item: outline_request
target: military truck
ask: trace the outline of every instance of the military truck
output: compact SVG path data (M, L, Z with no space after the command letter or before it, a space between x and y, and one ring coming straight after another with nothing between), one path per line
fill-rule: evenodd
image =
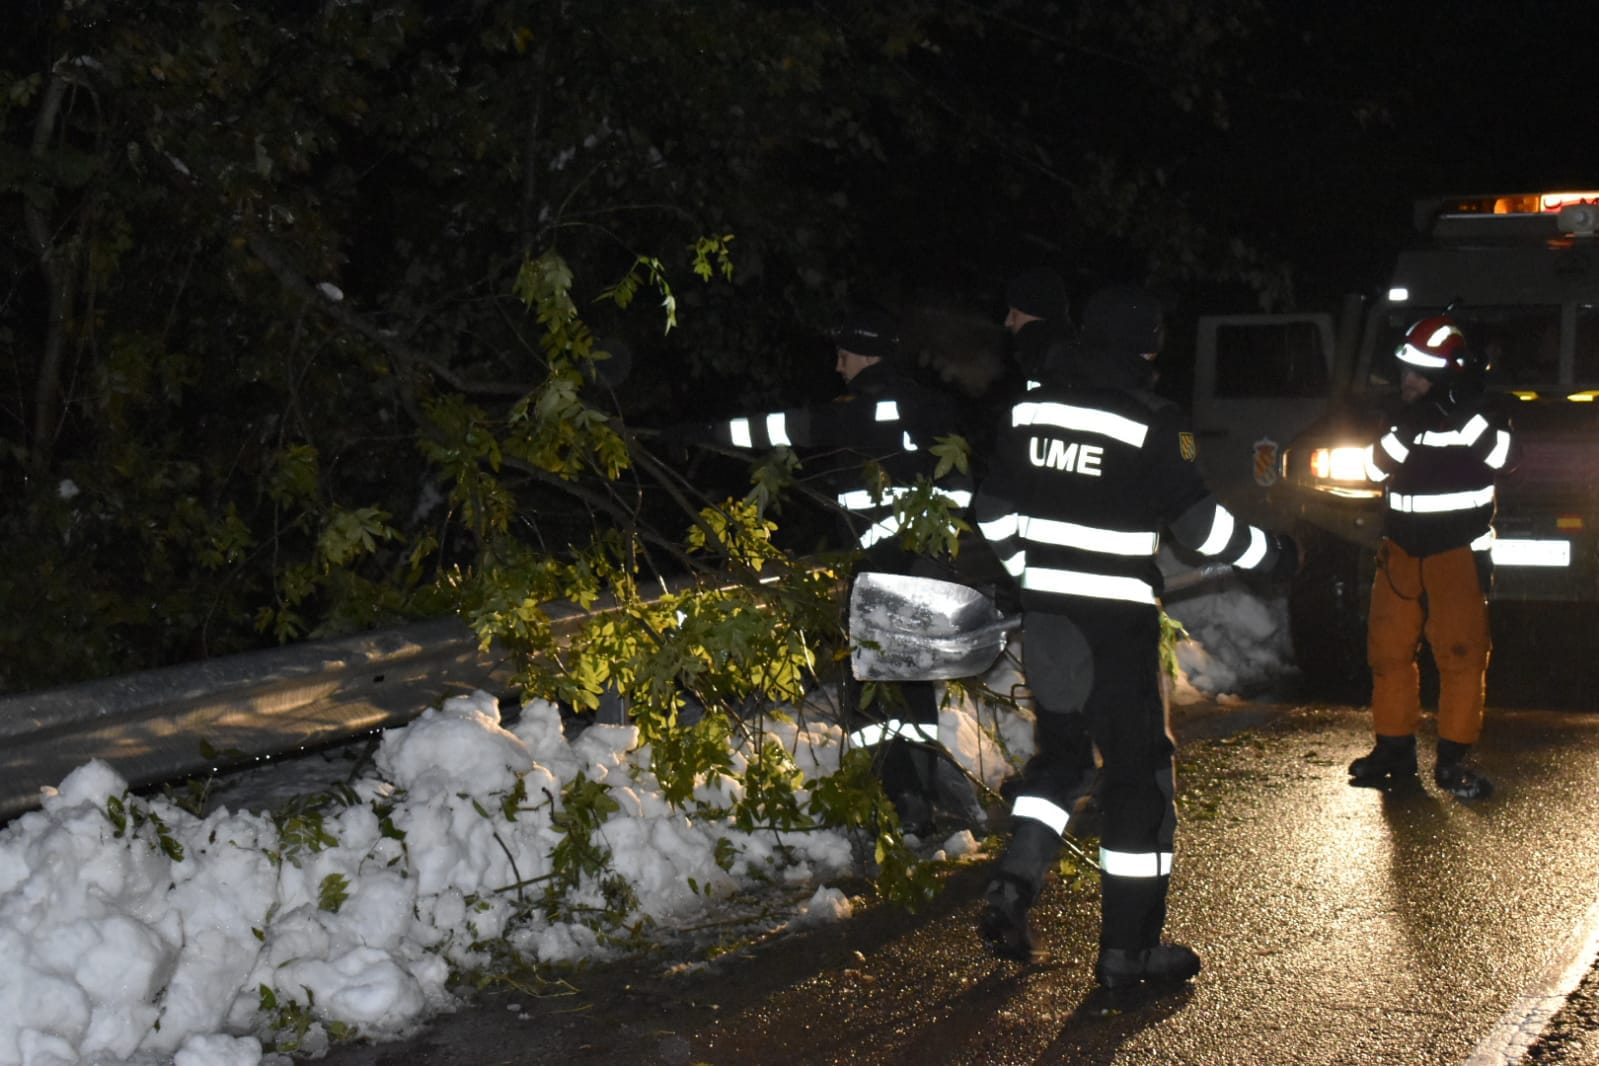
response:
M1599 191L1440 197L1416 203L1417 240L1399 255L1386 290L1372 296L1346 296L1338 309L1291 314L1214 316L1201 319L1197 336L1193 417L1205 476L1232 508L1252 520L1293 531L1306 547L1306 566L1290 592L1290 621L1296 658L1305 677L1315 688L1359 694L1370 681L1365 666L1365 618L1381 521L1381 489L1364 477L1363 455L1399 402L1394 352L1410 323L1449 307L1471 345L1488 360L1487 386L1512 417L1516 443L1514 467L1500 478L1493 601L1559 605L1599 603ZM1599 658L1599 638L1587 663Z

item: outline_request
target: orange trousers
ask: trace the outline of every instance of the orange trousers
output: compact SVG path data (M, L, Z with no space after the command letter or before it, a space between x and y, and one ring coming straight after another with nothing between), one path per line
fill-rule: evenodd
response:
M1437 719L1438 737L1463 744L1476 744L1482 731L1486 672L1492 647L1486 594L1470 547L1462 547L1426 557L1413 557L1388 539L1379 550L1368 621L1368 660L1373 677L1372 707L1374 730L1379 735L1401 736L1415 733L1420 717L1419 671L1416 658L1422 636L1426 637L1438 668L1440 685Z

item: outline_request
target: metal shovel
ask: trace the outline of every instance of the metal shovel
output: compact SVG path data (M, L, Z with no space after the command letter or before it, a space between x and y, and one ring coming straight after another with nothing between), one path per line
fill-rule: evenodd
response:
M852 670L858 680L889 681L944 680L976 676L989 669L1007 645L1008 635L1021 626L1021 616L1002 614L988 595L967 585L933 578L869 572L856 575L850 596L849 622ZM1207 565L1165 579L1165 597L1233 573L1231 566Z
M1005 648L1008 633L1020 626L1020 616L1003 616L988 596L971 586L938 579L872 572L857 574L851 590L849 616L853 672L856 679L900 681L949 679L979 675L988 669Z

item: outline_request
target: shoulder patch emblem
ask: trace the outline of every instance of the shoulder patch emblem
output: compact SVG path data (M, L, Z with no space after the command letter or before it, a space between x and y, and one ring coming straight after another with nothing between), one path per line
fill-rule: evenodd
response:
M1253 443L1253 476L1255 483L1265 487L1270 487L1278 481L1278 460L1279 446L1277 442L1269 438L1263 438Z
M1191 462L1195 461L1197 454L1197 449L1194 434L1188 431L1181 431L1178 435L1179 448L1182 459Z

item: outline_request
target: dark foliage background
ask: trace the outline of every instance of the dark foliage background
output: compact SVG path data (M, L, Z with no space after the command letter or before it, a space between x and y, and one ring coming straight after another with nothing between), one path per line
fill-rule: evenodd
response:
M1033 264L1059 268L1079 300L1104 280L1141 279L1169 295L1175 319L1168 382L1182 391L1183 321L1201 308L1284 306L1370 285L1406 229L1409 199L1429 192L1593 184L1597 174L1578 118L1588 64L1568 61L1556 7L1277 5L1258 0L1073 2L614 0L260 0L18 0L0 14L0 361L0 689L28 689L455 609L483 618L533 594L570 595L577 574L725 567L677 546L704 501L748 487L729 464L651 465L651 429L695 417L823 397L835 387L822 331L851 302L880 302L903 313L924 365L980 404L995 365L1003 278Z

